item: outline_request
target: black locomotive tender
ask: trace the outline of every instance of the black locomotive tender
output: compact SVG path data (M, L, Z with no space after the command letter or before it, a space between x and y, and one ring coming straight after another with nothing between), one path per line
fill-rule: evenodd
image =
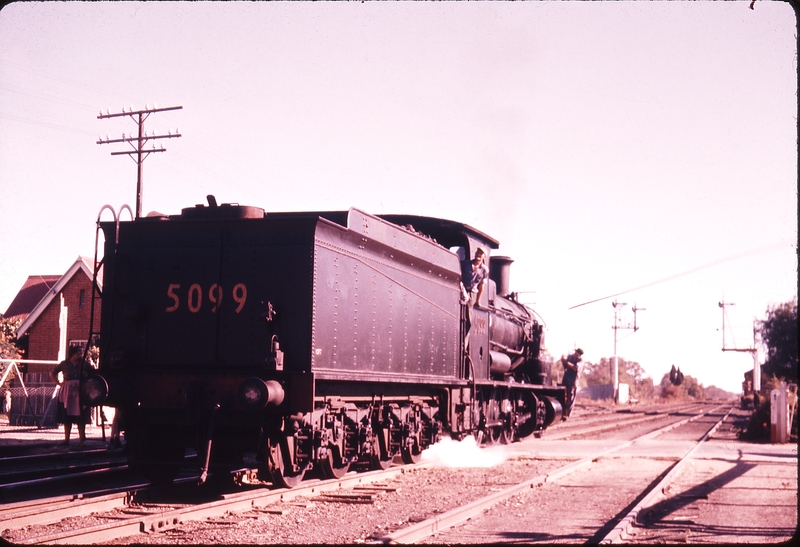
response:
M508 288L509 258L491 257L488 289L473 310L468 333L467 308L462 297L459 255L471 257L478 246L497 250L498 241L467 225L443 219L405 215L371 215L356 209L333 212L267 213L259 207L219 204L209 195L209 204L183 209L180 215L143 217L127 222L99 222L105 238L99 370L82 384L84 401L117 407L129 447L131 463L153 480L173 480L188 448L194 447L202 464L202 481L210 471L292 487L309 474L339 478L351 468L386 469L396 457L406 463L419 461L422 451L446 434L457 440L473 434L483 443L510 442L542 431L561 416L565 401L564 387L548 385L546 367L539 359L543 327Z

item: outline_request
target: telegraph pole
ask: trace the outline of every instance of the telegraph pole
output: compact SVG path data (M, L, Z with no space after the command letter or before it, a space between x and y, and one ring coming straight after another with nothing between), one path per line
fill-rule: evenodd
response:
M637 308L635 304L632 308L634 316L634 322L632 328L629 324L624 327L619 325L618 312L628 303L619 303L615 300L612 304L614 308L614 323L612 327L614 331L614 360L612 381L613 383L613 395L615 404L619 402L619 381L618 366L617 343L618 337L616 332L620 329L632 329L635 333L638 329L636 321L636 315L637 311L644 311L646 308Z
M147 141L160 139L180 137L181 135L176 128L175 133L170 132L166 135L157 135L153 132L149 137L144 130L144 122L152 113L183 109L182 106L162 108L158 108L154 105L152 109L146 105L145 110L131 110L125 111L124 106L121 113L100 113L98 119L128 116L138 125L138 135L130 135L126 136L124 132L119 139L100 138L96 144L106 144L128 142L133 149L129 151L112 152L111 155L129 155L137 164L137 179L136 218L141 218L143 172L143 160L151 153L167 151L162 144L158 149L153 142L151 149L144 149Z
M758 353L756 340L757 330L755 323L753 329L753 346L750 348L727 348L725 341L725 306L729 306L736 305L733 303L727 303L721 300L718 304L722 311L722 328L723 338L722 351L724 352L728 351L750 353L752 354L754 362L753 371L753 392L760 392L761 386L761 379L760 364L758 358Z

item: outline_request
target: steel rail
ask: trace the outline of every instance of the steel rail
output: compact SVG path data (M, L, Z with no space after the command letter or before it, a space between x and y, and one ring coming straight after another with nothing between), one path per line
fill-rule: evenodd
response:
M27 487L61 481L72 480L91 476L95 476L99 473L108 472L118 472L122 470L127 470L128 466L127 462L118 461L114 462L100 462L83 464L51 470L49 476L40 476L49 472L43 469L34 469L27 471L21 470L12 474L0 474L0 480L11 477L17 478L29 476L33 478L0 483L0 492L7 491L22 487Z
M85 516L100 511L108 511L126 506L134 494L128 490L90 498L71 498L67 500L45 503L19 505L14 507L4 507L3 512L0 516L0 529L19 529L26 526L56 523L67 517Z
M150 490L156 490L164 487L154 487L148 482L80 493L0 504L0 530L7 529L16 529L33 524L44 525L60 522L64 518L75 516L84 516L95 512L110 510L125 506L138 495L142 494ZM174 484L196 483L197 476L176 480Z
M148 515L141 515L120 519L86 528L66 531L17 540L14 542L23 545L48 544L88 544L108 541L137 534L164 531L188 520L200 520L212 517L219 517L229 512L246 511L302 496L312 497L327 492L387 480L410 470L428 467L430 464L415 464L395 467L389 469L359 473L353 472L340 479L318 480L311 480L291 489L258 489L246 492L223 495L221 499L198 505L173 509Z
M610 421L600 424L557 433L543 435L542 438L553 440L562 439L584 434L592 433L616 428L621 425L625 426L630 425L663 419L675 414L677 412L673 411L665 414L658 413L637 417L624 418L616 421Z
M153 486L150 482L77 494L34 500L28 500L4 505L0 505L0 529L17 529L31 525L54 524L65 518L86 516L95 513L123 508L131 504L135 498L153 491L162 490L169 486ZM198 479L197 475L177 479L169 487L179 486L187 483L196 484Z
M375 540L379 543L413 543L464 522L480 514L490 507L517 494L529 489L555 480L589 465L599 458L627 447L639 441L648 439L695 420L719 408L717 407L682 420L613 447L563 466L549 473L543 474L480 499L456 508L429 519L399 530Z
M79 452L33 454L18 456L0 456L0 464L6 466L9 464L28 464L32 462L54 460L61 460L71 458L75 459L82 458L86 456L101 455L108 455L110 451L106 447L95 449L86 449Z
M665 491L672 482L683 470L691 460L695 451L715 433L729 415L733 408L732 406L721 419L676 463L658 484L653 487L650 491L604 538L599 541L599 544L620 543L629 535L637 520L638 516L642 510L653 505L659 498L666 497Z

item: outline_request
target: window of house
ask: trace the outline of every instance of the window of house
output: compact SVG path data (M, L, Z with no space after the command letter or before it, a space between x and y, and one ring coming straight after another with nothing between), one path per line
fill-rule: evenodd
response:
M84 306L85 302L85 289L81 289L80 292L80 299L79 306L82 307Z

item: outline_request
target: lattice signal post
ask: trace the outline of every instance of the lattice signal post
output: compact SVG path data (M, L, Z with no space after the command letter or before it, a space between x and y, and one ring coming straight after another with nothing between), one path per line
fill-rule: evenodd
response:
M760 365L758 357L757 338L757 329L755 323L753 329L753 346L749 348L726 347L725 334L725 316L726 318L725 306L731 306L735 303L727 303L721 300L718 304L722 311L722 332L723 336L722 351L724 352L728 351L750 353L753 357L754 364L753 367L753 383L752 387L754 392L760 392L761 388L761 376ZM735 340L733 345L736 345Z
M123 108L121 113L100 113L97 119L102 119L128 116L136 122L138 127L138 135L132 135L126 136L124 132L120 139L111 139L107 136L98 140L96 144L107 144L128 142L133 150L127 151L112 152L111 155L129 155L137 164L137 183L136 218L141 217L143 172L143 160L151 153L167 151L162 145L157 149L154 142L150 149L145 148L147 142L161 139L181 137L178 129L165 135L146 135L144 128L144 122L152 113L183 109L182 106L159 108L152 108L147 107L143 110L135 110L131 109L127 111Z
M617 331L620 329L627 329L636 332L638 328L636 321L636 313L639 311L645 311L645 308L637 308L635 304L632 308L634 318L633 327L628 322L627 326L621 326L619 323L619 311L628 304L624 303L620 303L615 300L612 304L614 308L614 323L612 327L614 331L614 348L613 373L612 378L613 384L614 400L615 404L619 402L619 372L618 365L617 344L618 338Z

